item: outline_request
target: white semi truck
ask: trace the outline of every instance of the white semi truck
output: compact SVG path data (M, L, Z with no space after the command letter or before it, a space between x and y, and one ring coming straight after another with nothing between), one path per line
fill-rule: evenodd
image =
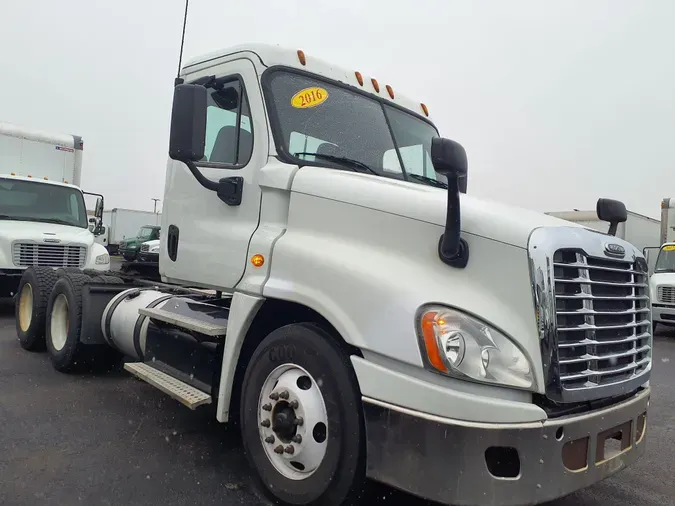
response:
M22 346L31 350L45 343L56 369L69 372L92 360L107 362L128 356L124 368L191 408L213 403L218 421L240 423L245 451L262 490L277 504L334 505L356 503L366 476L443 504L500 506L541 503L590 485L634 463L644 453L652 352L651 319L644 258L639 250L624 240L541 214L475 199L466 194L467 157L461 145L440 136L425 106L370 78L293 50L255 44L213 53L185 64L175 86L159 254L163 284L148 284L67 271L27 270L21 282L35 290L32 305L17 301L17 333ZM616 226L626 219L625 206L615 201L600 200L600 217Z
M0 123L0 297L14 296L24 269L29 266L40 266L94 269L104 271L109 270L109 257L105 248L94 241L94 234L90 231L83 193L79 187L81 175L83 142L80 136L54 134L23 128L7 123ZM103 203L102 195L91 194L97 196L95 233L99 227Z

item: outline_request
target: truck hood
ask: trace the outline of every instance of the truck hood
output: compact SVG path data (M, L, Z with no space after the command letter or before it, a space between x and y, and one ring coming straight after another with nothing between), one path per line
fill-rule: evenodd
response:
M675 273L671 272L655 272L650 278L650 285L654 287L661 285L666 285L675 286Z
M447 199L446 190L429 186L357 173L306 166L300 169L293 178L292 191L347 203L438 225L444 228L446 219ZM532 229L544 226L581 227L577 224L540 213L516 207L509 206L465 195L461 195L461 227L463 232L484 237L525 249Z
M94 238L89 229L56 224L26 221L20 221L0 220L0 257L7 257L2 259L2 264L11 263L11 245L16 241L44 244L58 244L63 245L74 244L83 245L89 248L93 244Z

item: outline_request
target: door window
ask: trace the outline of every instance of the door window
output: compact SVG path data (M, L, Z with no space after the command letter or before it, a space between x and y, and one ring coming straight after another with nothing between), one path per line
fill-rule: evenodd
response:
M239 78L223 84L219 79L218 89L208 88L207 109L207 120L205 144L205 155L200 165L226 165L242 167L248 163L252 155L253 137L249 106L244 87Z

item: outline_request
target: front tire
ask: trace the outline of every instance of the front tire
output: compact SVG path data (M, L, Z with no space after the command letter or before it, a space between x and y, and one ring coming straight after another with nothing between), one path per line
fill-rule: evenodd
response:
M58 278L54 270L48 267L41 267L29 267L24 271L17 290L17 297L15 303L15 316L17 335L20 345L24 349L30 351L41 351L45 349L45 325L48 302L51 291Z
M347 354L330 334L316 324L304 323L285 326L270 333L258 347L249 361L243 382L240 413L243 444L250 465L255 469L260 486L266 495L278 504L335 506L352 503L361 492L365 479L365 432L359 387Z

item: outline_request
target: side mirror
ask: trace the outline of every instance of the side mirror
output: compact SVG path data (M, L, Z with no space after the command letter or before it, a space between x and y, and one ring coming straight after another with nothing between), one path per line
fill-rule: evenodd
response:
M468 243L461 238L460 200L459 195L460 191L466 192L466 180L468 169L468 163L465 149L458 143L449 139L441 138L433 138L431 148L431 159L435 170L446 177L448 185L446 220L445 230L439 241L439 257L444 263L457 268L463 268L468 264L469 252Z
M611 199L599 198L596 207L596 212L600 220L609 222L610 226L608 232L609 235L616 235L617 228L619 223L624 223L627 219L627 211L625 205L620 201Z
M102 219L103 213L103 205L104 207L103 199L100 197L98 197L96 203L94 212L94 216L99 219Z
M199 161L204 157L207 111L207 90L204 86L192 84L180 84L174 88L174 93L170 132L169 155L172 159L186 163Z

